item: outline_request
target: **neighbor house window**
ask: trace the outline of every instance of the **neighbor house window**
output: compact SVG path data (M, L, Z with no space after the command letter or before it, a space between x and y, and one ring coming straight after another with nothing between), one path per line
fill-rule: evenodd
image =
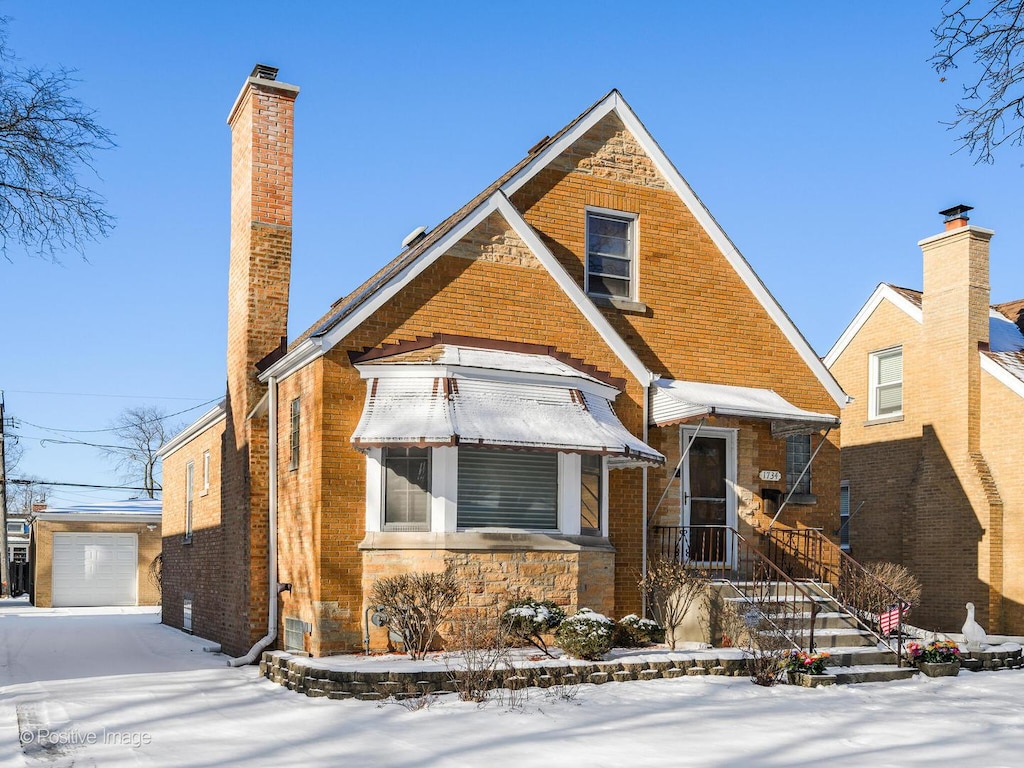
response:
M558 483L558 456L554 453L533 453L521 451L494 450L460 447L458 457L458 505L457 524L459 528L502 527L542 530L556 530L558 526L557 511Z
M429 448L405 447L388 447L383 449L384 481L384 530L401 531L429 531L430 495L430 452Z
M811 441L810 434L804 435L794 435L787 437L786 454L786 462L787 486L790 492L796 495L809 495L811 491L811 469L808 465L811 457Z
M190 461L186 465L186 493L185 522L184 535L187 540L191 539L193 528L194 478L194 462Z
M903 409L903 365L902 348L898 347L870 354L870 394L869 398L870 418L883 418L902 415Z
M203 489L202 493L205 495L209 492L210 484L210 451L205 451L203 455Z
M300 442L300 402L299 398L294 398L290 404L290 452L289 469L293 470L297 469L299 464Z
M586 224L587 256L586 291L590 294L615 298L630 299L635 298L635 218L630 215L588 211Z
M8 522L6 527L7 533L12 534L20 535L24 533L23 523L19 522Z
M849 527L850 515L850 490L848 481L842 481L840 487L840 526L839 535L841 548L849 552L850 546L850 531Z
M580 528L582 534L601 535L602 479L602 461L599 455L581 455L581 494L580 505L581 511Z

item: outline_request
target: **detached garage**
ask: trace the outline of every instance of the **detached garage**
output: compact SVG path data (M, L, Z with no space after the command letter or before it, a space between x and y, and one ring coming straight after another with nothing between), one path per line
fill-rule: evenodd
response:
M31 543L35 573L33 603L42 607L118 606L156 605L160 603L158 564L157 559L161 550L161 501L131 500L42 510L33 517Z

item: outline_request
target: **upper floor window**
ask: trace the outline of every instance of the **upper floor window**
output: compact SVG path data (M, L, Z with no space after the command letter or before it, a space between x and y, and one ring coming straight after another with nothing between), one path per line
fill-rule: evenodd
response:
M382 458L384 471L384 530L411 531L429 531L430 501L430 449L415 447L388 447L383 450Z
M903 411L903 367L902 346L872 353L870 357L869 408L869 418L874 419L901 415Z
M587 251L586 288L587 294L631 300L636 297L635 274L635 230L636 218L628 214L592 210L588 210L586 226Z
M8 521L6 527L7 533L12 534L21 535L25 533L24 524L19 521Z
M809 433L800 435L791 435L786 438L786 466L787 486L791 493L798 495L811 495L811 469L810 465L811 453L811 441Z
M294 398L290 404L290 439L289 444L290 450L289 469L293 470L297 469L299 465L300 447L300 398Z
M210 485L210 475L211 463L210 451L208 450L203 453L203 487L202 494L206 495L209 491Z

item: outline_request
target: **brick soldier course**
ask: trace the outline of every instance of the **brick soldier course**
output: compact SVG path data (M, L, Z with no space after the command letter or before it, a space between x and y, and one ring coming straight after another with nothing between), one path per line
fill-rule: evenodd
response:
M367 593L378 576L455 566L466 588L469 607L494 609L519 590L573 609L586 606L618 617L642 608L636 582L643 565L643 519L670 480L666 467L616 468L607 473L608 528L601 537L509 530L396 532L368 525L368 458L351 444L369 392L359 362L458 338L464 346L538 351L616 383L615 414L627 430L665 455L672 469L679 457L679 424L644 427L651 372L668 379L770 389L808 412L837 415L844 394L615 91L552 137L446 221L433 228L283 348L290 262L291 112L297 87L250 77L234 110L227 399L165 449L165 623L181 627L182 599L192 599L194 632L223 643L229 653L243 653L266 630L268 471L276 463L277 580L290 586L279 596L279 615L309 624L302 650L316 656L362 648ZM635 220L635 296L629 300L588 297L585 292L586 210L616 211ZM763 491L785 491L785 481L761 482L759 469L786 469L786 440L773 438L767 421L717 417L706 426L736 430L738 524L749 527L764 517ZM835 429L813 465L814 503L788 506L782 523L823 528L830 536L838 526L838 433ZM209 449L217 453L217 492L194 502L192 539L184 543L185 466ZM294 401L298 401L298 461L293 460L290 428ZM276 460L271 461L267 431L276 422ZM387 632L373 628L370 645L384 648ZM673 491L675 522L679 516L679 495ZM658 514L671 523L668 506Z

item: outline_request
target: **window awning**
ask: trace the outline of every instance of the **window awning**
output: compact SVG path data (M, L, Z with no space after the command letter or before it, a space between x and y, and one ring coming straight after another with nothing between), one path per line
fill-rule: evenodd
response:
M664 457L626 429L615 415L606 393L615 394L616 390L552 358L539 376L535 360L524 359L513 365L516 357L531 358L540 356L503 352L493 367L484 367L478 358L472 367L451 364L439 365L436 356L432 360L401 365L387 359L356 365L368 382L368 391L362 415L351 441L358 447L413 445L428 446L465 445L602 454L610 456L614 467L636 463L664 463Z
M790 403L775 392L767 389L662 379L652 385L650 424L658 426L665 426L695 417L713 415L771 421L773 436L813 432L838 425L840 421L836 416L804 410Z

